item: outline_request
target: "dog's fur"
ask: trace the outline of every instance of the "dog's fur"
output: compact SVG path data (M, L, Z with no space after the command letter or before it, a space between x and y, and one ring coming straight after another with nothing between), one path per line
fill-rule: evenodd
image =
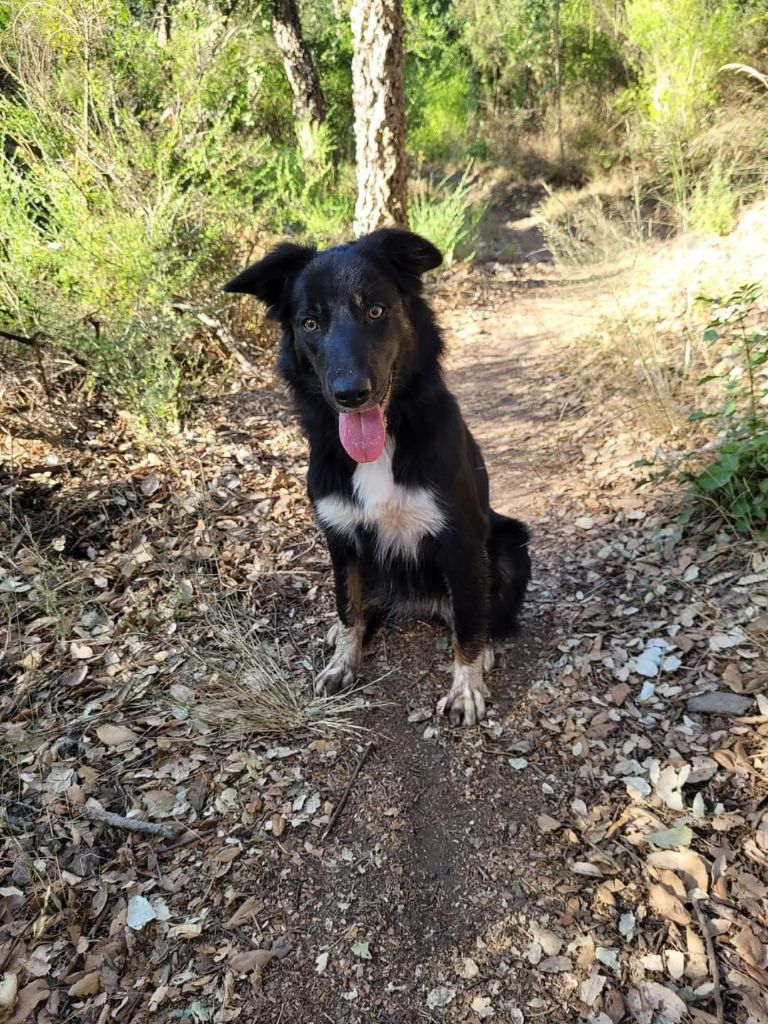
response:
M454 682L437 707L454 723L473 724L486 716L483 670L493 663L489 640L511 632L530 577L527 527L490 509L488 479L482 455L444 381L440 361L444 345L431 311L421 296L421 274L442 262L439 252L427 240L401 229L381 229L352 243L321 251L284 242L229 283L225 290L252 294L267 304L269 318L281 323L283 331L278 369L290 387L310 445L308 491L329 549L334 571L338 620L328 636L336 651L315 682L316 692L331 694L352 683L360 665L364 641L385 616L403 611L443 618L454 627ZM382 454L375 462L355 463L339 442L338 412L349 411L348 395L362 410L380 402L385 412L387 442Z

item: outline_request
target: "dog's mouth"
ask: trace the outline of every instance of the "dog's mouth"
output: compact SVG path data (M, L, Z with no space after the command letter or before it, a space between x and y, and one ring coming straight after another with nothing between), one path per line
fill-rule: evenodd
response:
M339 437L344 450L355 462L362 463L374 462L380 457L386 442L386 428L384 418L384 411L388 403L392 386L391 377L385 393L380 402L363 410L356 410L352 412L339 412Z

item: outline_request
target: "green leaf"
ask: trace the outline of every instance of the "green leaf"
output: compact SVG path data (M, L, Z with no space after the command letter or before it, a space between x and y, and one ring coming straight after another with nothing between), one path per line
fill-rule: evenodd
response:
M645 836L645 840L650 844L660 849L671 849L677 847L685 847L691 844L693 837L693 831L687 826L658 830Z
M704 420L714 418L715 414L711 413L699 412L694 412L688 415L688 422L695 422Z
M712 493L726 486L733 475L733 471L729 470L718 463L714 463L706 468L700 473L694 477L694 483L707 493Z
M722 335L715 328L709 328L704 331L703 338L704 341L709 344L716 342Z

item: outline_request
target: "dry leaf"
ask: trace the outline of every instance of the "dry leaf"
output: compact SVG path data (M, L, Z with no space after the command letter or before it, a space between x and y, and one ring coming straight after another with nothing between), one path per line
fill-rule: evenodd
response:
M16 975L12 973L4 973L0 979L0 1010L10 1010L16 1002L18 987L18 980Z
M561 827L562 823L556 819L545 813L538 816L536 820L539 828L541 832L546 833L554 831Z
M537 966L538 970L544 973L559 973L572 970L573 964L570 958L566 956L551 956L541 960Z
M672 851L663 850L650 853L647 858L647 863L652 866L677 872L681 874L687 892L697 888L707 893L709 884L709 873L707 865L702 856L691 850Z
M86 974L72 985L68 991L69 996L79 997L96 994L99 991L101 983L101 970L99 969Z
M169 937L176 937L184 939L192 939L198 937L202 932L203 927L201 922L186 921L170 927L168 933Z
M36 979L35 981L19 990L13 1013L4 1024L22 1024L27 1021L37 1005L47 999L51 991L45 979Z
M686 1004L677 994L659 983L652 981L640 981L635 988L630 989L627 995L627 1005L638 1024L656 1024L659 1017L666 1020L670 1024L679 1024L687 1014Z
M257 949L238 953L231 957L228 964L231 970L237 973L248 973L257 968L263 968L273 959L275 955L272 951L263 949Z
M752 966L760 968L764 965L765 959L765 947L749 926L745 926L733 939L733 944L744 961Z
M224 924L224 928L229 930L243 926L253 921L258 913L262 910L264 906L263 901L254 896L247 898L235 912Z
M108 746L117 746L129 743L135 743L139 740L139 736L132 730L126 726L120 725L105 724L96 728L96 733L100 741Z
M691 918L680 899L659 883L649 883L648 889L651 903L657 913L665 919L683 925L691 924Z

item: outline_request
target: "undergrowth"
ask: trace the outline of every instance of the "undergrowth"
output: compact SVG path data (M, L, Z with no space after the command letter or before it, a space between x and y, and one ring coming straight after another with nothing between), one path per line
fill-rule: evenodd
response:
M713 371L700 379L698 385L706 408L690 413L690 422L707 426L709 437L702 444L668 461L650 480L667 479L674 474L691 486L692 503L684 517L685 522L699 514L715 514L739 534L768 536L768 337L768 328L760 309L761 287L756 284L746 284L725 298L708 299L710 318L703 335L704 342L712 349ZM643 459L638 465L651 465Z

